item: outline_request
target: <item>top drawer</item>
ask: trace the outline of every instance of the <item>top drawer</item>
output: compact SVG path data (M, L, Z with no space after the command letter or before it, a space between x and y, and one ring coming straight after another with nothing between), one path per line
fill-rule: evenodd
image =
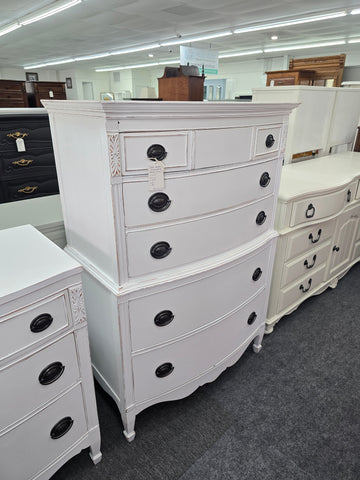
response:
M356 184L351 184L348 188L332 193L325 195L310 197L306 199L294 202L290 221L290 226L293 226L308 222L325 218L336 214L341 211L344 206L354 198L356 190Z
M281 143L281 133L282 125L275 125L273 126L261 126L256 128L254 158L256 159L265 155L271 154L272 155L279 151Z
M65 297L65 292L61 295L49 298L44 301L35 304L30 307L22 309L9 315L0 318L0 360L20 351L64 329L69 326L70 322L67 312Z
M35 149L47 148L52 147L51 135L48 118L40 116L40 118L31 117L14 119L15 118L0 121L0 150L3 152L18 152L17 139L22 139L24 142L24 152L31 151Z
M189 168L189 132L176 132L162 133L153 132L151 133L132 133L120 134L121 154L124 172L133 173L146 173L148 168L149 162L154 161L148 159L156 159L162 162L166 171L177 170L183 170Z

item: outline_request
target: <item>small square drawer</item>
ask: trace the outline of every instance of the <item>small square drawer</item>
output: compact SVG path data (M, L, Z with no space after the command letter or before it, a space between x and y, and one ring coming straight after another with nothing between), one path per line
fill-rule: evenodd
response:
M0 431L39 408L44 404L51 400L79 380L79 372L74 339L74 335L71 333L55 343L21 359L16 362L0 370L0 381L2 385L6 385L2 392L0 400Z
M254 159L255 158L265 155L277 153L279 149L281 144L281 135L282 129L281 125L276 125L272 126L266 126L256 127Z
M253 131L252 127L242 127L238 128L217 129L201 130L195 131L195 168L215 167L221 165L244 163L251 160L251 153L252 137Z
M50 298L23 309L0 318L0 360L31 346L45 339L50 336L67 328L70 324L70 316L68 315L65 296L65 292L58 296Z
M162 162L166 171L177 170L183 170L189 168L189 132L160 132L153 132L151 133L128 133L120 134L120 155L123 160L124 172L135 174L140 173L147 174L149 162L157 160Z
M36 414L9 431L0 436L0 448L2 460L1 465L1 478L5 480L18 480L38 478L37 474L55 461L61 455L73 446L87 431L87 426L81 389L79 385Z

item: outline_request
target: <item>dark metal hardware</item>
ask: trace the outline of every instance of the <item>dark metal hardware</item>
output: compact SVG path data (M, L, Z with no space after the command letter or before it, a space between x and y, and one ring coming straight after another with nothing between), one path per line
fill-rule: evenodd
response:
M168 310L164 310L160 312L154 317L154 323L159 327L167 326L169 324L173 321L174 317L174 315L172 311Z
M265 187L269 185L271 178L268 172L264 172L261 176L259 182L261 187Z
M347 202L350 202L351 200L351 192L350 188L347 192Z
M317 243L320 239L320 238L322 231L320 228L318 231L318 237L315 239L313 239L313 235L314 234L310 233L309 237L308 237L312 244Z
M63 418L55 424L50 433L51 438L53 439L57 439L61 437L67 433L71 428L74 422L72 418L68 416Z
M305 213L306 218L312 218L314 216L315 212L315 206L314 208L313 204L309 204Z
M316 253L313 257L313 263L310 265L308 264L308 260L305 260L304 262L304 266L308 269L310 269L314 267L316 260L317 256Z
M173 372L174 368L173 364L169 362L166 362L158 367L155 372L156 376L160 378L163 378L169 375Z
M148 201L148 205L151 210L155 212L160 212L164 211L170 207L171 201L166 193L161 192L157 192L150 196L149 200Z
M274 136L271 134L269 134L266 138L265 144L267 148L270 148L274 145L275 141Z
M34 333L39 333L45 330L51 325L53 321L53 317L49 314L48 313L44 313L39 315L34 319L33 319L30 325L30 330Z
M252 312L249 316L247 321L248 325L252 325L255 321L257 317L257 316L256 312Z
M167 153L165 149L162 145L158 144L152 144L147 150L147 156L150 160L154 161L156 160L161 161L165 159L167 155Z
M341 248L335 245L333 248L333 252L334 251L338 252L340 249Z
M172 249L171 248L168 242L164 241L163 241L155 243L152 247L151 246L150 253L153 258L160 259L164 258L169 255Z
M267 216L264 211L260 211L257 216L256 219L256 224L258 225L262 225L265 221L267 217Z
M60 378L64 371L65 370L65 366L60 362L55 362L51 364L50 364L42 370L38 378L41 385L48 385L54 382Z
M308 281L308 286L309 287L305 288L302 283L299 288L303 293L307 293L305 292L309 291L310 288L312 283L312 279L310 278Z
M257 268L256 268L252 276L253 281L255 281L259 280L262 274L262 271L260 267L259 267Z

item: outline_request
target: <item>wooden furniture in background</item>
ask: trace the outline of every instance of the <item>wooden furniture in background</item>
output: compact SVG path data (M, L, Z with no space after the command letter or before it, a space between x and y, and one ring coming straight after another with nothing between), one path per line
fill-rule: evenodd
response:
M9 80L0 80L0 108L20 108L29 106L25 86L25 81Z
M310 70L301 70L297 71L287 70L277 71L266 72L267 76L267 81L266 86L294 85L312 85L313 77L315 72Z
M57 82L49 81L47 82L41 81L37 82L30 82L30 90L28 90L29 102L29 106L34 107L42 107L41 99L48 99L65 100L66 98L65 82Z
M204 83L205 75L193 75L194 70L190 69L194 67L179 66L181 67L165 67L164 76L158 79L159 99L166 101L203 101Z
M357 129L356 137L354 147L354 151L356 152L360 152L360 126L358 126Z
M343 75L343 72L346 58L346 54L339 54L341 55L294 59L290 59L289 64L289 69L294 71L301 70L301 71L308 70L314 71L313 85L318 86L327 86L340 87Z
M100 437L89 349L87 326L81 280L81 266L29 224L0 231L0 379L2 387L0 399L0 438L1 478L5 480L48 480L67 461L83 449L90 447L90 456L95 464L101 460Z

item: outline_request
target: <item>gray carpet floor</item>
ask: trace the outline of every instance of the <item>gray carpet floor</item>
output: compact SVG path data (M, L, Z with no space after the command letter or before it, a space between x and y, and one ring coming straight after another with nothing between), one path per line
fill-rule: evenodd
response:
M97 466L93 465L85 450L68 462L53 476L54 480L237 480L360 480L360 352L359 348L360 268L359 263L339 282L338 286L306 301L295 312L279 321L272 334L265 336L262 351L256 356L250 347L237 363L222 374L215 382L205 385L183 400L159 404L146 409L137 416L135 441L129 444L123 437L120 416L112 399L96 385L96 391L102 440L103 459Z

